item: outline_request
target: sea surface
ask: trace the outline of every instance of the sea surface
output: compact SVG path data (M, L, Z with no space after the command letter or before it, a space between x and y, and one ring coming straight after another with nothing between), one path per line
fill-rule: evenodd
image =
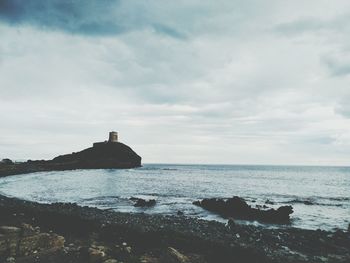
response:
M185 165L163 164L145 164L142 168L122 170L113 169L97 170L83 170L48 172L43 172L0 178L0 194L43 203L62 202L73 202L84 205L125 212L167 214L174 215L181 210L185 215L210 220L227 221L218 216L192 204L196 200L213 197L224 198L235 196L243 197L251 206L262 205L268 200L275 204L270 207L277 207L283 205L292 205L294 209L292 216L292 226L307 229L319 229L331 230L335 228L346 229L350 221L350 167L320 167L298 166L220 165ZM135 208L129 197L137 197L157 200L156 206L149 208ZM260 224L257 222L238 221L244 224ZM286 227L274 225L264 225L268 227Z

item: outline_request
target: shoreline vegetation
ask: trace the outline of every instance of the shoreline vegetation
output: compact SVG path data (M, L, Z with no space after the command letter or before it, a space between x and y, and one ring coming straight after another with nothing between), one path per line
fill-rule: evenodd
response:
M75 204L66 203L42 204L8 197L0 196L0 262L20 262L24 263L41 262L45 263L56 262L112 263L119 262L248 262L349 262L350 258L350 232L339 230L333 232L318 230L306 230L294 228L272 229L249 225L237 225L232 219L226 224L186 217L182 215L174 216L123 213L88 207L81 207Z

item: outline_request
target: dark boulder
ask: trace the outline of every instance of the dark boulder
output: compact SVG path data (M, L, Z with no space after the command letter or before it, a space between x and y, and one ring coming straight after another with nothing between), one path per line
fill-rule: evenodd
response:
M0 161L0 164L5 165L13 165L14 164L13 161L7 158L3 159Z
M282 206L277 209L270 208L264 209L253 208L249 205L248 205L244 199L236 196L232 198L225 199L213 198L209 199L205 199L198 201L193 202L193 204L201 207L207 210L218 214L225 218L229 218L230 217L238 219L249 220L256 220L261 222L270 223L279 223L281 224L290 222L290 216L293 212L292 206Z
M155 206L156 202L156 200L154 199L147 200L140 198L131 197L130 200L135 202L134 205L136 207L150 207Z

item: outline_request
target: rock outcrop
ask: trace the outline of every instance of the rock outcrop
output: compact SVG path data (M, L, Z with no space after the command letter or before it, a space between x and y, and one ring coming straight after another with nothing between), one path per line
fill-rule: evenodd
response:
M122 143L118 142L108 142L96 144L92 147L86 149L75 153L63 155L56 157L49 162L53 164L66 165L85 169L90 168L132 168L141 166L141 157L134 152L130 147Z
M261 222L270 223L279 223L281 224L290 222L290 216L293 212L292 206L282 206L277 209L270 208L262 209L253 208L247 204L244 199L236 196L232 198L225 199L211 198L193 202L193 204L201 207L207 210L218 214L226 218L230 217L239 219L248 220L256 220Z
M79 152L75 152L70 154L61 155L50 160L38 160L34 161L30 160L20 163L13 163L12 161L0 162L0 177L10 175L44 171L66 170L81 169L109 169L116 168L120 169L125 168L133 168L141 166L141 157L137 154L128 146L119 142L107 142L101 143L94 144L94 146L83 150Z

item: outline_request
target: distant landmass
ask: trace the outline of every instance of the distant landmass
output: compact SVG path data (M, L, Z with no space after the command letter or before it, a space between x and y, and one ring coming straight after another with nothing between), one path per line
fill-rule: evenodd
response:
M56 157L51 160L34 160L36 161L29 160L26 162L15 163L9 159L3 159L0 163L0 177L10 175L35 172L44 171L54 171L80 169L108 169L117 168L119 169L141 167L141 157L128 146L118 141L118 132L110 132L108 141L94 143L92 147L83 150L78 152L74 152L70 154L61 155Z

